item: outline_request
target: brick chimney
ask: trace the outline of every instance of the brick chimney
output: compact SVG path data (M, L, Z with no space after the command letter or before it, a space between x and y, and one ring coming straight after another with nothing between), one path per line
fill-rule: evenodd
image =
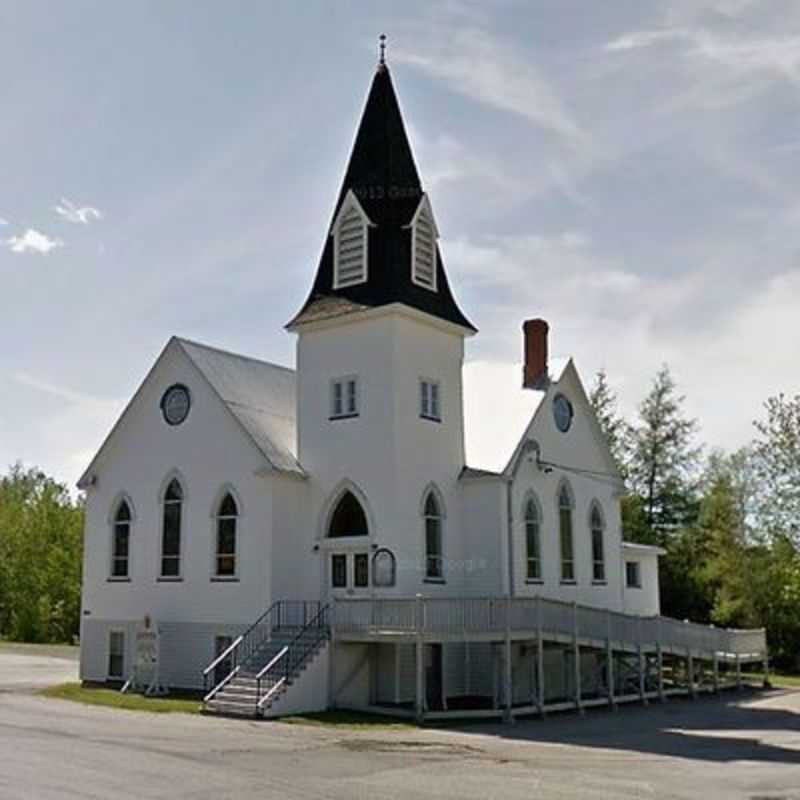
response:
M542 319L530 319L523 322L525 361L523 371L523 388L530 389L538 389L543 388L547 381L548 345L548 335L549 327L547 322Z

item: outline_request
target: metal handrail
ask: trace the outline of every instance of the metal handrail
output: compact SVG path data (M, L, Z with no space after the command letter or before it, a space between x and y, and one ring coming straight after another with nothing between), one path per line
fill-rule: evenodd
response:
M204 696L203 700L204 704L210 700L239 673L241 666L236 666L228 675L207 694Z
M269 691L262 697L257 701L256 707L260 710L263 706L271 697L277 693L279 689L283 686L287 679L286 677L283 677L271 687Z
M243 639L245 635L241 635L235 639L228 648L221 653L216 659L209 664L203 672L204 677L210 672L229 655L235 650L236 650Z
M305 624L288 645L284 646L256 676L256 710L258 714L268 699L274 695L278 689L289 681L292 671L302 665L311 653L315 652L320 643L329 636L329 627L323 624L329 611L329 603L320 608L317 614ZM275 667L280 661L284 662L281 670L283 674L279 680L272 684L266 693L262 696L261 689L262 681ZM315 629L320 632L311 642L307 642L302 648L298 648L298 644L305 640L307 632Z
M256 674L256 679L260 679L279 661L289 652L289 645L283 647L279 653L264 667Z

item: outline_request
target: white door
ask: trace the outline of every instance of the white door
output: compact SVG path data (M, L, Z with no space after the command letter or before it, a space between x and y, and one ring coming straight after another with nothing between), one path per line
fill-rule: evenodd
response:
M344 598L368 594L370 582L370 560L368 551L329 551L328 556L328 589L331 596L335 598Z

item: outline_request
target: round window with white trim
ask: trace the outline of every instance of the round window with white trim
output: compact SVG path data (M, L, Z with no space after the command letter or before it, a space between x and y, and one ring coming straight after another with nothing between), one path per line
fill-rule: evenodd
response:
M570 429L574 414L572 404L564 394L558 394L554 397L553 404L553 410L554 420L557 428L560 432L565 433Z
M187 387L181 384L175 384L167 389L164 394L161 401L161 408L163 416L168 425L175 426L181 424L187 418L191 404L189 391Z

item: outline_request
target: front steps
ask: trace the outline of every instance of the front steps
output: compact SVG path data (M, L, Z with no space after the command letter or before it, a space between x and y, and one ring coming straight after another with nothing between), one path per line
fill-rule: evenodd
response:
M327 649L327 638L320 640L318 630L302 630L298 628L286 628L274 631L270 640L249 663L243 665L235 677L205 704L205 711L219 715L254 718L279 716L283 713L290 713L304 704L298 695L313 694L313 687L306 687L304 683L315 678L305 674ZM258 709L259 692L257 678L259 672L286 647L291 649L285 658L298 665L287 674L281 663L262 678L260 690L262 697L274 689L273 695ZM297 653L306 651L305 657L298 662Z

